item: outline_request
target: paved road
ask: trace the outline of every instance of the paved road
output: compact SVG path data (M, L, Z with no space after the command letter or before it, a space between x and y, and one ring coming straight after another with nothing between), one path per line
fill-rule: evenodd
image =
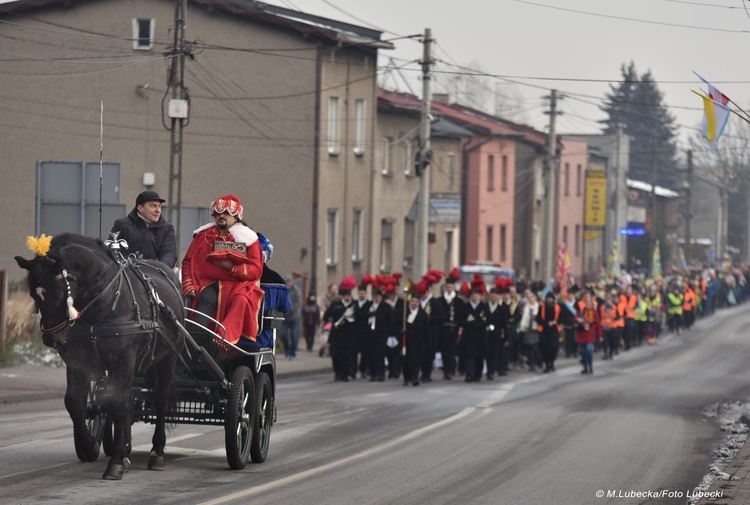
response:
M169 436L166 472L144 471L151 426L134 425L133 467L121 483L99 481L105 460L86 465L75 461L69 423L60 400L11 404L0 407L0 503L130 503L148 499L149 503L245 503L261 499L267 503L302 504L400 503L407 504L469 503L576 504L685 503L685 498L607 498L605 494L663 490L686 493L701 481L711 461L711 450L721 434L715 424L701 414L702 408L716 401L750 396L750 350L745 329L750 321L750 309L742 308L721 312L692 332L669 340L656 347L646 347L623 353L613 362L596 361L594 377L581 376L573 359L565 362L553 376L518 372L501 381L472 384L438 381L415 388L404 388L398 382L370 383L363 381L333 383L331 373L288 377L279 383L279 422L274 428L268 462L235 473L226 468L222 427L177 426Z

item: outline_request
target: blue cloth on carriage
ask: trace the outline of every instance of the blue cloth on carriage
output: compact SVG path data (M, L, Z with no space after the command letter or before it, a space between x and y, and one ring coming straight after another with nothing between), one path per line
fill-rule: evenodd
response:
M289 312L292 306L292 302L289 298L289 287L285 284L280 284L272 283L267 284L261 283L261 287L264 291L263 314L263 318L275 310L285 313ZM263 320L263 330L257 335L255 343L245 339L240 339L240 346L244 348L249 347L256 348L269 347L273 346L273 330L270 326L270 321Z

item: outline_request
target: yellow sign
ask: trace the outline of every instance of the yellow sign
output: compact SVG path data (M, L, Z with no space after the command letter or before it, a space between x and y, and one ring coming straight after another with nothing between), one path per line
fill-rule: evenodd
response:
M586 170L584 225L584 239L587 241L601 236L605 228L607 208L607 187L606 172L603 170Z

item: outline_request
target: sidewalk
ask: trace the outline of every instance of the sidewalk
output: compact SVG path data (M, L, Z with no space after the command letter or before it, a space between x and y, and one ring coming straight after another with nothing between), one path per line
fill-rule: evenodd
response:
M53 368L48 366L20 364L21 365L0 366L0 405L4 404L53 399L63 399L66 388L66 377L65 368ZM277 352L276 358L277 377L295 377L332 371L330 357L322 358L318 356L318 348L309 353L305 350L297 351L297 357L293 360L287 360L282 353Z

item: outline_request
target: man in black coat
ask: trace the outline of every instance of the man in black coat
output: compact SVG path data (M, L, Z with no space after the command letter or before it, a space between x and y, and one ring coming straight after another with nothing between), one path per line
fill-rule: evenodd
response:
M368 327L369 334L367 355L370 360L369 368L370 372L370 382L385 380L385 363L386 341L391 331L393 322L392 317L392 308L387 303L383 301L383 294L381 288L373 288L372 301L369 308Z
M508 323L510 315L509 305L504 303L501 298L500 290L497 288L492 288L489 295L487 327L487 354L486 358L487 368L487 380L493 380L495 372L499 375L507 375L507 347Z
M431 287L427 285L425 293L416 293L421 296L420 303L422 310L427 314L430 327L430 337L425 344L424 360L421 367L421 378L422 382L432 382L431 376L433 369L436 352L438 351L439 347L440 332L443 322L440 310L437 306L439 301L432 297Z
M354 303L356 311L357 334L356 343L356 347L353 351L350 376L355 379L358 370L361 377L364 378L372 373L369 369L370 360L368 355L369 351L368 340L369 342L369 333L368 322L370 307L372 303L367 297L367 285L360 285L357 289L357 298Z
M118 238L126 241L128 245L125 255L134 253L142 255L146 259L158 260L164 263L170 268L175 268L177 257L175 231L173 225L164 219L161 213L163 201L155 191L144 191L138 195L135 206L127 216L116 220L110 232L119 232Z
M482 292L479 288L472 288L469 300L464 306L464 311L461 324L462 332L461 338L464 350L465 362L466 382L479 382L481 379L484 357L484 353L486 348L486 337L488 314L487 304L481 300Z
M324 323L331 322L331 327L329 338L329 343L333 369L335 374L335 381L349 382L352 357L356 348L357 329L355 317L356 313L355 304L351 297L351 290L347 288L342 288L338 291L341 297L333 302L326 311L323 317Z
M438 315L437 319L441 322L439 337L439 347L442 357L444 380L451 380L455 373L459 322L463 307L463 302L457 295L454 284L449 277L444 288L443 296L434 300L435 310Z
M388 361L388 378L398 379L401 373L402 359L402 346L406 316L405 314L408 310L406 307L406 300L397 296L394 292L386 293L385 301L391 308L391 328L388 337L386 347L386 354Z
M413 296L409 301L406 320L405 343L405 353L403 362L404 386L410 383L414 386L418 386L420 370L425 358L425 353L430 337L430 327L428 315L421 307L419 298Z

